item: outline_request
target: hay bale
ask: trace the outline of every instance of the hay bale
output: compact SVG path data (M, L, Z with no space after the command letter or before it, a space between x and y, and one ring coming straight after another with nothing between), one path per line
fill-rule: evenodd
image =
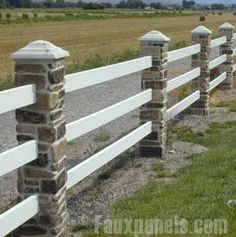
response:
M199 18L200 22L202 22L206 20L206 17L204 16L200 16L200 20Z
M23 15L22 13L22 18L24 19L28 19L29 17L29 15L24 13Z
M69 12L64 14L66 15L64 16L69 17L73 17L74 15L74 14Z
M223 12L218 12L218 15L223 15Z

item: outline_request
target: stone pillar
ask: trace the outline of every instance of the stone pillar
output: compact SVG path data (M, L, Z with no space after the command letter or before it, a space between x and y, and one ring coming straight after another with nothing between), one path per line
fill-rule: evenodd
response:
M234 66L233 57L233 35L235 27L232 25L228 23L224 23L226 24L221 25L219 29L219 32L221 36L226 36L227 38L227 42L224 44L220 46L220 54L222 55L226 54L227 56L227 61L223 63L220 67L220 73L226 72L227 74L227 78L225 81L220 84L220 88L227 89L232 89L233 87L233 64Z
M198 54L192 56L192 67L200 67L201 71L200 76L192 81L192 91L200 90L200 99L191 106L191 113L195 114L196 115L202 115L204 116L209 114L209 101L210 97L209 95L210 75L210 71L209 66L210 58L211 46L210 48L211 42L211 37L212 33L210 30L203 26L199 26L192 31L192 44L200 44L201 46L201 52Z
M65 185L67 177L67 173L64 162L65 158L67 142L65 138L65 117L63 113L64 99L65 92L64 87L64 70L63 59L69 56L68 52L48 42L42 40L33 42L16 52L11 56L15 61L15 81L17 86L32 84L36 84L36 103L32 105L16 110L17 128L16 126L18 144L21 144L30 140L37 140L38 144L38 159L24 166L18 170L18 190L21 198L23 199L34 194L39 194L39 206L40 210L39 214L19 228L19 236L64 237L68 236L66 232L66 228L68 217L66 206L66 189Z
M143 157L163 157L166 151L167 130L166 125L167 99L167 94L166 90L167 84L167 59L168 43L170 40L168 37L157 31L151 31L145 35L140 38L140 56L152 56L152 67L143 71L141 81L143 90L152 89L152 101L151 101L140 108L140 120L141 124L142 124L148 121L152 121L152 133L143 139L140 143L140 155Z

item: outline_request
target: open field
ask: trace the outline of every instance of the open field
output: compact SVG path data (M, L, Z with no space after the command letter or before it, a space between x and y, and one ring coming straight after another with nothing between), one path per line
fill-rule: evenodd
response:
M181 15L179 16L194 15L199 15L199 12L189 11L181 11L161 10L157 10L159 9L154 10L128 9L110 8L99 10L92 10L79 8L75 8L71 7L72 8L27 8L5 9L0 9L0 13L2 14L2 19L6 19L6 14L8 13L12 14L10 19L18 18L17 17L21 18L24 13L28 13L30 18L31 14L38 13L37 17L52 16L76 16L78 17L87 15L87 19L92 19L93 16L108 18L113 18L111 17L118 18L118 17L125 18L131 18L136 16L143 17L154 17L158 15L161 16L167 16L169 15L174 16Z
M40 39L47 40L67 50L71 53L71 57L67 61L67 65L75 63L79 60L83 61L89 58L99 55L103 56L123 51L127 49L138 49L138 38L150 30L159 30L171 37L173 42L185 40L190 43L190 30L201 24L199 21L199 16L177 16L175 17L138 18L99 20L77 20L57 22L33 22L16 24L0 25L0 30L1 34L0 39L0 72L1 70L0 78L1 82L8 79L9 75L13 73L13 63L9 58L9 54L24 46L28 43ZM204 25L216 31L220 24L227 22L236 23L236 16L231 13L226 13L222 16L209 15Z

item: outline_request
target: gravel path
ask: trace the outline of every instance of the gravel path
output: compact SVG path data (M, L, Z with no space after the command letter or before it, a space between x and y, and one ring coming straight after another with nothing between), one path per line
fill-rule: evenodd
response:
M84 89L74 93L68 94L65 101L65 109L66 119L68 123L75 120L114 104L140 92L140 79L139 75L136 74L123 78ZM96 137L104 131L110 135L111 139L109 142L119 137L123 134L137 126L138 126L138 110L135 111L123 116L119 119L89 133L74 141L68 145L67 163L69 167L77 163L105 145L105 143L99 144L95 141ZM0 127L1 131L0 140L0 152L5 151L17 145L15 138L16 137L15 130L15 125L16 125L14 113L7 113L0 116ZM9 198L9 194L16 194L16 172L12 172L0 178L0 192L4 205Z

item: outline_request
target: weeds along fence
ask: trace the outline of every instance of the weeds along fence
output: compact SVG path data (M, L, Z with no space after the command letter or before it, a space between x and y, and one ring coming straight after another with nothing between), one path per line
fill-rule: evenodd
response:
M219 86L228 89L232 89L233 74L236 70L236 65L233 64L233 58L236 54L233 44L236 40L233 26L227 23L220 27L220 38L211 40L212 31L202 26L198 27L192 31L193 46L172 51L168 51L169 38L158 31L152 31L140 38L140 58L112 65L68 75L64 75L64 68L63 59L69 56L68 52L46 41L35 41L11 55L15 62L15 74L16 88L0 92L0 113L15 110L17 125L16 129L17 133L18 146L0 154L0 176L18 168L18 189L21 202L4 213L0 215L0 236L5 236L14 230L21 236L67 236L67 225L68 215L66 207L66 191L136 143L139 143L140 155L144 157L160 157L165 155L166 149L167 131L166 122L187 108L190 113L204 116L209 114L209 101L210 91ZM142 70L141 76L142 92L123 101L66 125L63 109L65 93L69 93L86 87L118 78ZM140 127L125 136L71 169L67 171L64 164L67 143L137 108L140 108ZM168 64L174 61L192 56L192 70L171 80L167 79ZM167 108L167 93L189 82L193 85L191 94L172 107ZM213 47L220 47L220 56L210 61L210 52ZM210 81L210 73L213 68L218 68L218 76Z

